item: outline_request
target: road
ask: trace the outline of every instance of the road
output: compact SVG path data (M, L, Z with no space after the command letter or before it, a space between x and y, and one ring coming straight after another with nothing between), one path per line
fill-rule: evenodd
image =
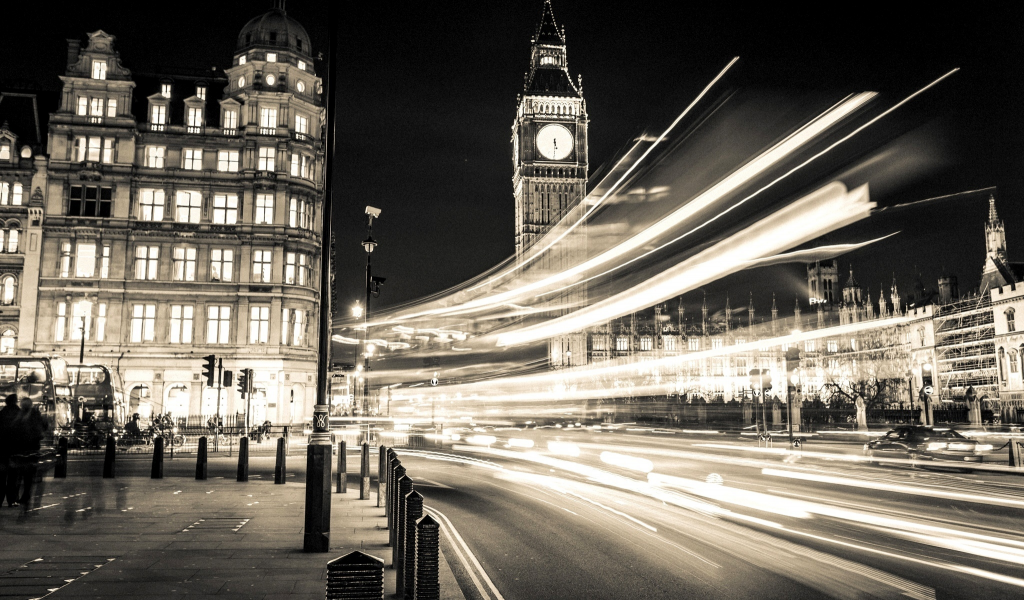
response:
M637 431L549 430L469 432L496 437L430 451L396 449L428 506L448 519L465 543L461 548L467 566L456 571L467 597L521 599L556 598L1024 598L1024 477L1000 472L963 473L899 464L869 465L859 459L859 445L811 443L798 454L760 449L754 441L736 436Z

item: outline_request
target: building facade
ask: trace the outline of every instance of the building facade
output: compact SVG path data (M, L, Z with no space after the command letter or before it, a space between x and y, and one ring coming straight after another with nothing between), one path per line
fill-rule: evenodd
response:
M5 298L4 272L15 276L14 297L20 300L17 313L0 312L0 330L17 314L16 351L106 365L120 375L133 412L171 413L176 416L251 413L252 421L301 422L315 404L319 261L322 245L319 215L323 200L325 113L309 35L279 4L241 27L231 64L221 71L134 75L121 61L113 36L101 31L90 33L85 45L70 39L59 107L49 118L46 156L0 159L0 180L11 184L7 204L0 197L0 220L19 229L17 242L5 233L6 248L19 247L18 259L0 254L0 298ZM255 370L255 394L247 407L233 387L209 386L201 375L202 357L213 354L226 371ZM0 129L0 145L18 143Z

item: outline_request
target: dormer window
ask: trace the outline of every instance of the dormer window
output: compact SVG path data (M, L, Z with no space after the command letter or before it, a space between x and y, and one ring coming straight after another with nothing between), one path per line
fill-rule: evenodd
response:
M202 85L197 85L196 90L196 97L202 100L206 101L206 87Z
M92 79L105 80L106 78L107 64L105 60L94 60L92 64Z
M161 95L166 98L171 98L171 84L167 83L161 83Z
M272 44L275 44L277 40L277 32L275 31L270 31L268 35L269 42Z
M301 70L306 70L306 65L305 61L301 60L299 60L297 64L298 68ZM301 40L298 41L301 43Z
M2 143L0 146L0 160L11 160L11 145L8 143Z
M269 62L277 62L277 54L275 53L267 53L266 57L266 61Z
M238 62L239 65L243 65L246 64L247 57L244 55L243 55L239 57Z
M550 65L554 65L555 61L554 57L550 56L542 56L540 60L540 65L543 66Z
M151 108L150 123L156 125L162 125L166 124L166 106L162 105L153 105Z
M296 40L296 46L297 50L302 51L303 49L303 41L302 39L297 37Z

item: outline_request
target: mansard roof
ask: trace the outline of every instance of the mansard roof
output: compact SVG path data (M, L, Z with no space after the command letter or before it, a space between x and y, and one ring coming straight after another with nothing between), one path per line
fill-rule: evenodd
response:
M532 70L528 77L524 88L525 94L567 96L581 97L581 93L565 69L560 68L556 69L537 68Z

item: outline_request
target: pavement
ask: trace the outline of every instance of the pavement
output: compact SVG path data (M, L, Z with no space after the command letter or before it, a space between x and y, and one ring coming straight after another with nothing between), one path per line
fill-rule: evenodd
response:
M194 458L184 456L165 462L165 479L151 480L148 457L118 457L116 479L102 479L100 457L72 458L67 479L45 478L38 504L28 512L16 507L0 507L0 598L83 598L142 597L165 600L202 597L274 600L324 598L326 588L327 562L357 549L384 560L384 598L394 598L396 573L392 568L384 508L377 508L375 477L369 500L358 500L358 461L349 457L348 493L332 493L330 553L303 552L304 496L303 473L290 473L286 485L273 484L274 457L250 457L250 482L235 481L236 458L211 457L208 481L194 480ZM444 600L465 600L443 553L440 559L440 584ZM304 456L292 456L288 466L304 468Z

